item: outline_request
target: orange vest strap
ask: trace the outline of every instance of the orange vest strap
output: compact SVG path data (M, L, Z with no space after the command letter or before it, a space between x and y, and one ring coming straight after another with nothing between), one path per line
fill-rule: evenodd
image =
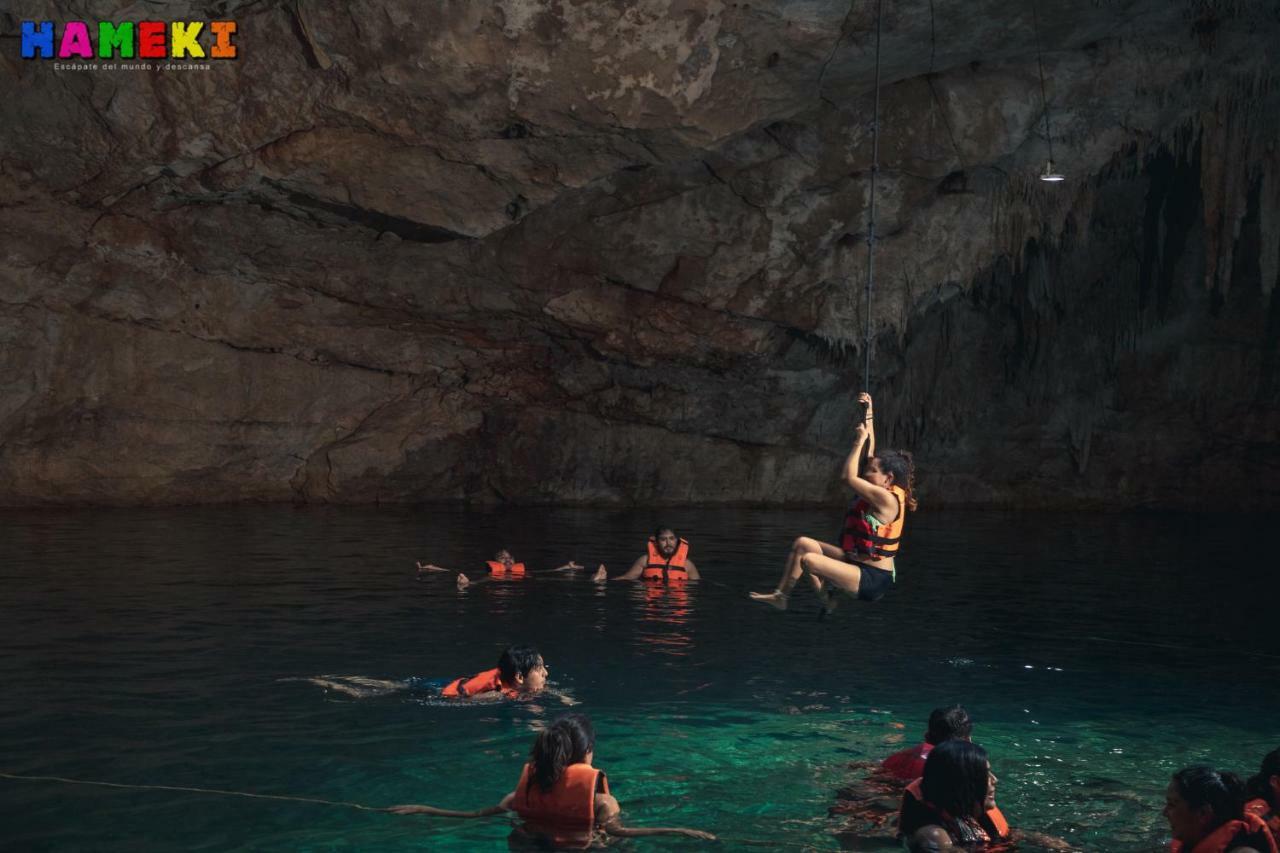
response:
M476 675L468 679L460 678L452 682L442 690L442 696L449 697L466 697L483 693L498 691L503 689L500 677L500 671L495 668Z
M1006 819L998 807L994 807L986 812L986 816L993 826L997 834L1001 838L1007 838L1010 833L1010 829Z
M1243 819L1227 821L1199 842L1189 853L1224 853L1235 846L1236 838L1243 833L1256 834L1262 839L1265 847L1264 853L1277 853L1276 842L1266 825L1258 815L1246 811ZM1180 853L1185 847L1176 840L1170 843L1171 853Z
M506 565L498 561L491 560L486 562L492 576L497 577L523 577L525 573L525 564L521 563L513 563L509 570Z

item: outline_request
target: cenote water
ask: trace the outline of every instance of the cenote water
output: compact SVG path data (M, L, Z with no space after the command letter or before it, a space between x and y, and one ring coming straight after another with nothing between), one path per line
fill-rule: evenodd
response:
M747 601L747 590L772 588L789 541L798 533L830 534L839 512L746 510L625 511L242 507L143 511L12 512L0 515L1 771L135 784L217 788L383 805L413 803L480 809L512 789L536 729L566 708L552 701L445 705L423 684L490 668L505 644L524 640L542 648L556 688L569 692L597 724L596 765L605 768L629 824L697 826L724 836L723 849L886 849L827 815L837 790L857 778L849 763L878 758L917 739L931 707L958 701L969 707L999 779L998 801L1013 825L1058 836L1087 851L1155 851L1169 837L1159 809L1171 772L1198 761L1252 773L1265 752L1280 745L1276 611L1280 587L1268 549L1275 519L921 512L909 524L896 588L878 604L850 602L819 623L814 598L801 589L786 615ZM411 818L319 805L0 779L0 847L23 850L505 850L511 821ZM678 525L707 580L678 595L624 582L600 587L582 577L486 584L459 594L446 574L416 578L415 558L474 571L501 544L535 568L604 562L617 574L641 553L646 532L660 516ZM419 680L417 688L359 700L298 680L319 674ZM677 837L626 841L627 849L696 849L705 844Z

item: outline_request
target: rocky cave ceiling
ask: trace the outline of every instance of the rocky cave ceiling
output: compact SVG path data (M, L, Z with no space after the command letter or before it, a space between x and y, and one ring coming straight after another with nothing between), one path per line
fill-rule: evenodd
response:
M834 501L860 389L874 72L875 2L284 2L30 3L0 16L0 504L147 504L246 500L798 503ZM1280 507L1280 312L1274 301L1280 244L1279 5L1274 2L885 0L873 357L880 443L916 451L922 505L1186 507L1216 497ZM17 57L20 19L144 20L234 18L240 56L204 71L71 71ZM1059 186L1034 180L1047 157L1033 15L1038 17Z

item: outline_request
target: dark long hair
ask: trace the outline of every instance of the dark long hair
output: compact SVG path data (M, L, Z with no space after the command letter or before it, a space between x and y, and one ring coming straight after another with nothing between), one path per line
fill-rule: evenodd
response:
M1280 808L1280 803L1276 802L1269 783L1270 777L1280 775L1280 747L1267 754L1263 759L1259 773L1249 779L1247 785L1247 793L1250 798L1262 798L1273 808Z
M879 461L881 471L893 474L894 484L904 489L906 496L906 509L915 512L918 506L915 496L915 469L913 455L907 450L884 450L876 453L875 458Z
M1241 818L1245 801L1244 783L1236 774L1224 771L1217 771L1207 766L1192 766L1175 773L1173 779L1177 791L1191 809L1196 810L1208 805L1214 814L1214 827L1219 826L1228 821Z
M980 746L964 740L947 740L934 747L925 763L922 791L925 800L942 809L956 819L972 818L976 812L981 813L988 787L989 762L987 752Z
M537 735L529 757L531 784L535 783L545 792L552 788L570 765L582 762L588 753L593 751L595 738L594 729L588 717L582 714L569 714L559 718Z

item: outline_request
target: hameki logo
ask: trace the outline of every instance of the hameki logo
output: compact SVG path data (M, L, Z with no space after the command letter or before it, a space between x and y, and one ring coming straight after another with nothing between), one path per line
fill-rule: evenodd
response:
M97 52L90 37L91 27L87 21L69 21L63 24L59 39L56 22L27 20L21 22L21 58L26 59L134 59L237 59L238 51L233 40L237 31L236 21L185 21L97 22Z

